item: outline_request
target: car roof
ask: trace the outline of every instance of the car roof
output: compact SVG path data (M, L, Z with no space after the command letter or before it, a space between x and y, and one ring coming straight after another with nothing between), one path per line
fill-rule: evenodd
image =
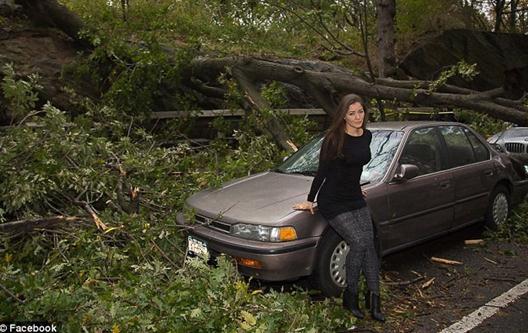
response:
M386 122L371 122L367 124L367 129L375 129L380 130L384 129L391 130L395 130L408 131L418 127L428 126L451 125L464 125L461 123L456 122L434 121L388 121Z

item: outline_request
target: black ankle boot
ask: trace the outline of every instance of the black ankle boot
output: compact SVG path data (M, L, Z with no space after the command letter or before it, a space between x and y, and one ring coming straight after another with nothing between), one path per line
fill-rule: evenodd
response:
M358 294L353 292L346 289L345 290L343 294L343 306L350 311L351 311L354 316L359 319L363 319L364 318L364 314L362 312L359 308L358 299Z
M374 319L378 321L383 322L385 321L385 316L381 313L380 306L381 306L380 301L380 296L376 294L370 292L368 293L369 297L366 300L366 305L368 305L369 306L372 317Z

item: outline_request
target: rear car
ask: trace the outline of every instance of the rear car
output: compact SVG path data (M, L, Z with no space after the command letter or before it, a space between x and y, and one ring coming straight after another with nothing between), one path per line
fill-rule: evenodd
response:
M372 159L364 168L361 182L374 223L379 254L384 255L420 243L474 223L483 222L490 227L496 227L506 221L511 205L523 199L528 189L525 168L515 170L508 156L495 150L481 137L465 125L452 122L388 122L369 124L373 137L371 145ZM192 221L185 220L183 213L178 215L178 223L192 226L188 238L190 255L201 254L212 257L224 254L235 258L242 274L270 281L292 280L304 276L311 276L321 291L328 296L338 295L345 286L345 260L349 247L332 229L321 215L291 209L294 204L305 200L317 168L322 134L291 156L276 169L231 181L218 188L213 188L194 194L185 204L194 211Z
M512 127L508 129L495 134L486 140L491 144L500 147L499 149L505 152L512 153L516 153L523 154L528 153L528 127Z

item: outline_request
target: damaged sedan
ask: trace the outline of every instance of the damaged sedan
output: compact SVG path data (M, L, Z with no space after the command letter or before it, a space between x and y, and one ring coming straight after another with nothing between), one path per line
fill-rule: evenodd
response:
M372 133L371 151L372 159L364 168L361 181L376 232L376 242L380 256L417 244L475 223L484 223L492 229L505 223L512 205L522 200L527 192L526 166L514 168L508 155L496 151L481 136L465 125L454 122L382 122L369 124L368 128ZM239 272L262 280L273 281L291 280L304 276L310 276L325 296L337 296L345 286L345 260L349 247L333 230L319 213L313 214L291 208L295 203L305 200L318 165L320 147L324 136L320 135L292 155L275 169L228 182L219 188L212 188L194 194L185 203L194 213L192 219L186 220L181 212L178 216L178 224L192 225L188 238L188 255L203 255L213 258L223 253L237 260Z

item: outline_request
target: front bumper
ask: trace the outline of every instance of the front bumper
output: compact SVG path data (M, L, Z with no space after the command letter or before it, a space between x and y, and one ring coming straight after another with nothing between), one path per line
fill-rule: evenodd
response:
M262 267L258 269L241 265L238 265L238 269L241 274L268 281L280 281L289 280L309 275L313 272L315 262L317 247L320 237L307 238L298 240L278 243L264 242L244 239L240 238L208 228L202 225L195 224L189 230L189 234L205 242L212 255L217 255L224 254L236 258L245 258L258 260L262 263ZM187 224L182 214L178 214L177 219L178 224L183 225Z

